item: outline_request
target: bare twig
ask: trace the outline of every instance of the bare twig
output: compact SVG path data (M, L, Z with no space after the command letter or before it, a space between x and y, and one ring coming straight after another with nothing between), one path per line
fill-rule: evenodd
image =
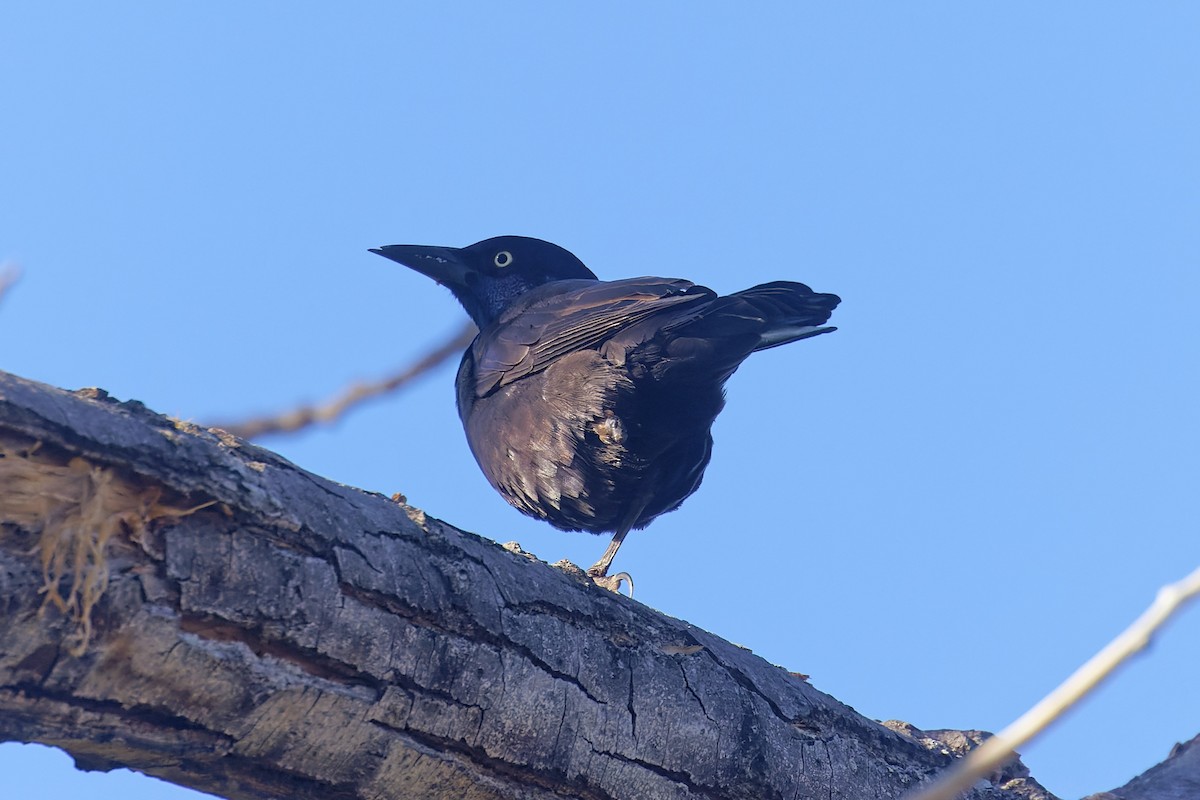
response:
M21 275L20 269L14 264L10 263L0 263L0 299L1 301L7 292L19 279Z
M323 405L306 405L275 416L253 418L240 422L214 425L242 438L251 439L270 433L293 432L317 423L329 423L336 420L352 408L373 397L398 390L416 378L455 355L460 354L475 336L476 327L468 322L459 332L415 362L384 379L376 382L351 385L333 400Z
M1183 579L1161 588L1151 606L1132 624L1058 687L1009 726L985 742L948 770L931 785L910 795L908 800L951 800L1016 756L1015 750L1040 732L1090 692L1124 662L1147 646L1156 632L1189 601L1200 593L1200 567Z

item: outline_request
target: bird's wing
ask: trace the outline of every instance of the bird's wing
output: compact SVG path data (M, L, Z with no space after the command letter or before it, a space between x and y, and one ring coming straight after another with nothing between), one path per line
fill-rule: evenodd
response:
M685 280L646 277L612 281L563 281L565 289L549 284L530 293L534 297L502 315L496 324L481 332L471 347L475 366L474 385L476 396L483 397L499 387L544 369L556 359L575 351L598 348L622 333L657 315L676 310L683 311L690 304L697 309L716 296L712 291Z

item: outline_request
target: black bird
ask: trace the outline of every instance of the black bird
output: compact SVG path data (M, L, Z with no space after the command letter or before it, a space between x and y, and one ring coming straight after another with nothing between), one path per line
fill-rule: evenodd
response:
M751 353L836 330L823 326L840 300L836 295L816 293L801 283L776 281L725 296L683 279L645 277L602 282L571 252L547 241L504 235L461 248L395 244L371 250L430 277L451 290L480 330L463 356L456 380L458 409L471 450L489 482L511 505L560 529L615 533L605 554L587 572L600 584L616 591L627 574L607 577L608 567L627 533L680 506L699 486L712 451L711 425L724 405L724 383Z

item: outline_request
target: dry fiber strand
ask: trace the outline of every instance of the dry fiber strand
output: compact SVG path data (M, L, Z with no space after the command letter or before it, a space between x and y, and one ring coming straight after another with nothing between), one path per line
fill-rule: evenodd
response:
M64 463L37 455L37 444L23 449L11 449L0 445L0 521L37 534L44 579L44 607L52 604L78 624L71 651L74 656L83 653L91 636L91 612L109 585L106 546L119 531L136 540L154 520L185 516L213 503L185 509L163 502L160 487L138 486L109 469L77 456Z

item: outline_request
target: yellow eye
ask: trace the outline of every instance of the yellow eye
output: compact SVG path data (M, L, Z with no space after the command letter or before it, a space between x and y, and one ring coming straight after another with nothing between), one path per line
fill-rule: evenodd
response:
M494 258L494 263L497 268L505 268L511 265L514 260L512 254L508 251L499 251Z

